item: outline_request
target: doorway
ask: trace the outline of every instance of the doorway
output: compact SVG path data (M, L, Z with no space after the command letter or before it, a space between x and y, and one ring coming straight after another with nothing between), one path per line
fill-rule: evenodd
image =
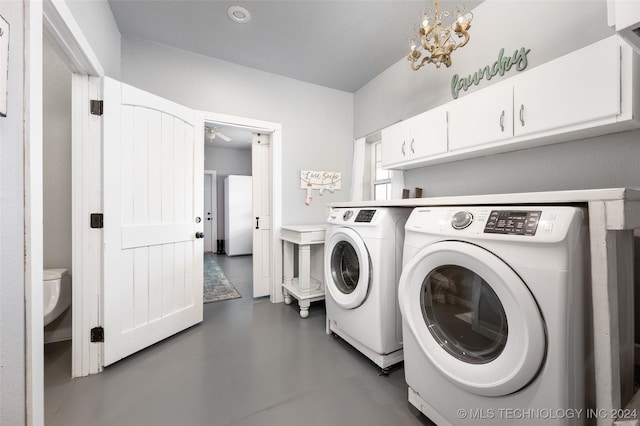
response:
M216 188L217 198L212 204L218 213L212 216L212 233L218 236L215 253L219 256L253 256L251 261L254 274L252 294L254 298L270 295L271 289L273 251L271 245L271 202L263 203L264 198L269 200L273 197L271 160L269 151L272 129L264 128L259 129L240 122L233 123L217 121L210 121L205 118L205 149L204 170L216 170L216 182L211 185ZM210 215L206 208L210 191L205 189L205 223L209 222ZM267 147L266 159L259 154ZM205 185L210 177L205 172ZM263 241L266 233L268 241Z

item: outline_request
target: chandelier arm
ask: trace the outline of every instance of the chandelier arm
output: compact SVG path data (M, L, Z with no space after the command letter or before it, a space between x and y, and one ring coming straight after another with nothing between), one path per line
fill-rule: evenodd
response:
M460 31L456 33L464 37L464 40L460 43L457 44L457 47L464 47L468 42L470 38L470 37L467 31Z
M410 65L412 69L412 70L416 71L423 67L425 64L429 62L430 58L425 56L419 64L417 66L415 59L412 59Z
M429 50L430 44L428 40L428 39L433 32L434 32L434 28L433 27L429 27L428 31L421 35L421 43L424 49Z

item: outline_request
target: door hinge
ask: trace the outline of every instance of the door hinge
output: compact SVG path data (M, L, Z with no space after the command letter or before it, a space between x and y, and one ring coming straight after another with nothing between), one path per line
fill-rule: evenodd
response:
M94 213L90 214L90 227L95 229L99 229L103 228L103 214L101 213Z
M104 331L103 327L95 327L90 330L90 339L92 343L103 342L104 342Z
M90 112L92 115L96 115L100 116L103 115L103 100L91 100L90 103Z

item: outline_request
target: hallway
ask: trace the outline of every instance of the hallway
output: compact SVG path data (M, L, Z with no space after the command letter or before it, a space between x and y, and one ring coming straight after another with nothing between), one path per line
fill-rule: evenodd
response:
M409 407L403 368L394 368L388 377L380 377L378 367L343 341L325 334L325 316L322 302L312 304L308 319L300 319L297 305L273 304L267 298L253 299L251 295L252 280L251 256L230 257L218 255L216 260L243 298L204 304L204 322L108 367L103 373L79 379L70 379L70 341L45 346L45 419L48 426L201 425L215 426L222 425L412 425L431 424L426 418Z

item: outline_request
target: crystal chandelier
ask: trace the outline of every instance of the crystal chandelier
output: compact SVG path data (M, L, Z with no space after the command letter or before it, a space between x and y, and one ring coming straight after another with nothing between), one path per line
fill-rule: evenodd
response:
M463 6L459 6L456 10L454 21L446 26L442 26L442 18L449 16L448 10L440 13L438 0L435 0L435 14L429 9L424 10L421 21L416 25L418 33L410 39L411 49L407 57L413 70L417 70L428 63L434 63L438 68L442 64L451 67L451 53L458 48L465 46L470 38L468 32L473 17L472 13ZM419 61L424 52L425 56Z

